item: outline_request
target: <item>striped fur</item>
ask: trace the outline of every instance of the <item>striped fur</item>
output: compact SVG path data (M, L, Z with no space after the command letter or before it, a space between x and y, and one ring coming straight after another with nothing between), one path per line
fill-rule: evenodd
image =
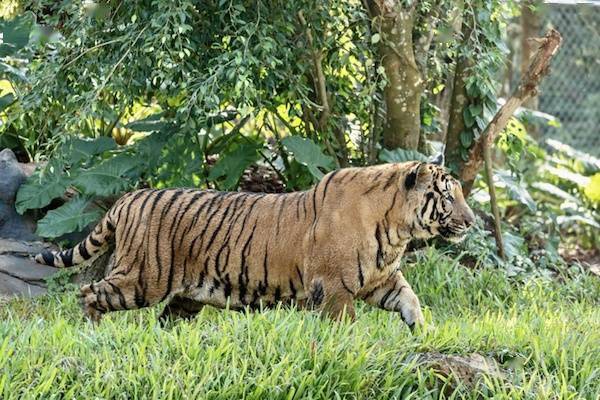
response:
M89 236L74 248L56 253L42 253L35 258L38 262L59 267L75 265L104 251L111 240L115 242L115 265L103 280L81 287L81 295L86 313L95 320L108 311L140 308L169 300L162 317L192 316L204 305L237 309L272 305L280 302L306 305L338 318L344 310L353 317L353 299L361 299L382 308L401 312L403 318L410 326L423 322L418 300L396 267L408 242L414 238L428 238L440 234L450 239L461 236L472 223L473 215L463 198L459 183L437 165L411 162L370 167L342 169L326 175L320 183L308 191L280 194L205 191L192 189L141 190L127 194L117 201Z

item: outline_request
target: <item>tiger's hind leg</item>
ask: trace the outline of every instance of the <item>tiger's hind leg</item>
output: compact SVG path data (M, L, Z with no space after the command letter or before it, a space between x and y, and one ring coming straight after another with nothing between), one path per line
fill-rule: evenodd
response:
M109 275L109 276L97 282L85 285L80 288L80 299L84 312L89 319L95 322L99 321L104 313L112 311L136 309L152 305L145 299L141 298L138 294L135 283Z
M184 297L176 295L172 298L168 304L167 303L159 317L160 326L165 326L169 321L179 319L190 320L200 312L204 305L203 303Z

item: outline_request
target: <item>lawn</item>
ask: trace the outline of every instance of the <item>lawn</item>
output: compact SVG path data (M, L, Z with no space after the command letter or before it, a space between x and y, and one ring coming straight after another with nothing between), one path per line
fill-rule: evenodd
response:
M470 270L432 249L419 256L418 262L405 268L405 274L423 303L426 317L434 326L413 336L397 315L365 306L358 307L356 323L336 323L321 319L311 312L282 309L253 313L225 312L207 308L193 321L175 323L163 330L157 322L158 309L109 314L97 327L84 320L72 292L30 300L13 300L0 305L0 398L149 398L160 399L205 398L291 399L296 398L435 398L447 396L455 398L571 398L599 399L600 390L600 278L582 273L555 280L532 278L519 283L507 281L502 270L487 269ZM498 361L506 373L506 379L481 379L476 386L459 385L452 379L445 379L428 367L418 367L411 356L423 352L466 355L475 352Z

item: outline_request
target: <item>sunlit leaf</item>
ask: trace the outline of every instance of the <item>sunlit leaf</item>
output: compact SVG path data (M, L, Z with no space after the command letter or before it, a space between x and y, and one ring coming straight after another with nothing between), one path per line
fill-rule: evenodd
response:
M298 136L290 136L282 139L282 143L289 152L293 153L295 159L301 164L306 166L311 174L317 179L321 179L324 175L323 171L321 171L321 168L328 172L334 168L334 161L332 157L324 154L319 146L309 139Z

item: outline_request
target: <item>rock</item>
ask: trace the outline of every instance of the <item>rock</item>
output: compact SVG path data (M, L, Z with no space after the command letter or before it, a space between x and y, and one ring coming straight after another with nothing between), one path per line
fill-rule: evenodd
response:
M26 178L26 174L21 167L14 154L10 149L5 149L0 152L0 237L33 240L37 238L33 233L35 229L35 222L30 218L26 216L22 216L17 213L14 206L17 192L19 188Z
M20 167L15 155L10 149L5 149L0 152L0 188L3 188L0 192L0 201L5 204L14 205L14 201L18 190L21 185L26 179L26 175Z
M11 254L15 255L24 256L34 255L39 253L44 250L48 249L53 250L57 250L57 247L51 244L39 241L30 242L11 239L0 238L0 254Z
M2 295L2 297L19 296L23 296L30 297L38 296L44 294L47 290L45 287L32 284L26 282L17 278L7 275L0 273L0 292Z
M495 360L475 353L466 356L456 355L450 355L434 352L416 354L411 360L416 362L417 368L426 368L431 369L444 378L453 378L456 383L460 383L468 387L473 388L481 378L485 376L500 380L505 381L507 377L505 372L503 372Z

